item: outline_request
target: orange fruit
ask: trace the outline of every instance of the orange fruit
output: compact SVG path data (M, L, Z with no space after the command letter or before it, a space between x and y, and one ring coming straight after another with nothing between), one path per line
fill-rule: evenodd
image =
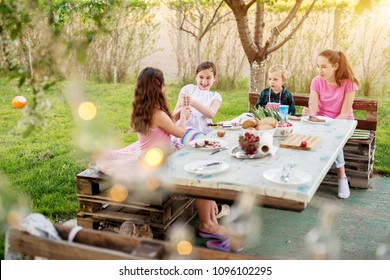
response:
M27 103L27 101L25 97L23 96L17 96L13 98L12 103L12 107L15 108L23 108Z

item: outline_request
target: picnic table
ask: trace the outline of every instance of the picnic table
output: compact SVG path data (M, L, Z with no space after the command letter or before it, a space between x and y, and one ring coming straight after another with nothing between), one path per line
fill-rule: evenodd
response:
M320 142L311 150L302 150L278 147L283 138L273 137L273 144L277 149L275 154L260 158L252 159L240 159L231 155L231 150L238 145L238 135L245 133L241 129L227 130L225 136L220 138L216 135L218 128L204 137L222 139L228 143L228 149L213 154L209 151L191 147L190 145L168 156L162 174L163 184L172 192L194 197L233 201L243 192L249 192L256 196L257 202L262 206L286 209L287 210L300 211L304 210L313 197L334 161L355 129L357 122L352 120L334 120L324 123L315 124L302 121L292 121L294 127L293 134L316 136L320 138ZM292 171L301 174L309 174L310 178L294 184L283 184L271 181L265 177L272 170L281 168L287 164L293 164L294 167ZM228 165L227 170L209 174L198 174L186 171L184 167L189 163L203 160L222 161ZM247 112L231 121L236 121L249 117Z

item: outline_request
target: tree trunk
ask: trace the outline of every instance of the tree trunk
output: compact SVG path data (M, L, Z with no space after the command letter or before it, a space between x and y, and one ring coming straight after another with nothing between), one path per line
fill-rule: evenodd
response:
M180 27L183 15L182 14L182 10L180 9L178 9L176 13L177 34L177 58L178 70L177 77L181 79L183 78L183 72L184 74L183 67L183 62L184 58L183 49L184 49L183 42L183 32Z
M199 65L201 60L201 40L198 40L197 38L196 43L196 55L197 65Z
M250 68L250 88L249 92L252 93L260 94L261 92L265 87L266 76L265 73L266 68L267 60L263 60L263 61L258 60L253 62Z
M337 6L336 7L334 12L334 16L333 33L333 49L338 49L338 37L340 30L339 32L340 26L340 22L342 11L342 9Z

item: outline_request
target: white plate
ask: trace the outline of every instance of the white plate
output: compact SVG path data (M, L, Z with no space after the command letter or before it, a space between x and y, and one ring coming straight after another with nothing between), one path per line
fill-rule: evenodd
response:
M263 175L266 179L270 181L278 184L291 185L296 185L303 184L309 182L312 178L312 177L308 172L301 170L293 168L290 174L290 178L288 182L284 182L281 178L282 172L282 168L274 168L276 169L271 169L264 171Z
M302 121L313 124L324 124L332 122L335 119L329 118L331 117L321 116L315 116L320 119L325 120L325 122L317 122L309 121L307 116L302 116L301 119Z
M219 149L227 146L229 144L225 141L220 139L214 138L200 138L202 139L198 139L190 141L189 144L191 147L203 150L209 150L207 151ZM205 141L217 143L217 145L211 146L205 145L207 146L203 146L205 142ZM197 146L198 145L200 146Z
M230 130L234 130L241 129L241 125L236 122L233 122L233 123L229 121L230 122L222 122L222 128L225 129Z
M221 161L209 160L204 160L200 161L197 161L189 163L184 166L184 170L188 172L197 174L201 174L205 175L218 173L226 170L230 167L229 166L226 162ZM216 163L216 165L211 165L209 164L214 164L212 163Z

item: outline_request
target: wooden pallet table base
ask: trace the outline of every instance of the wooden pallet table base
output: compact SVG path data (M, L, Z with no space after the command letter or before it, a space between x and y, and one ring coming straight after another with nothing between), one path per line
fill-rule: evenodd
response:
M112 197L111 192L113 187L109 177L92 169L87 169L77 175L75 179L76 185L76 191L80 205L80 211L77 215L77 224L86 228L97 229L102 227L117 232L121 224L127 220L132 219L142 220L150 226L153 232L154 238L165 239L168 228L175 223L188 223L196 214L194 203L195 199L177 200L171 198L165 193L161 191L142 193L144 194L134 194L130 193L124 201L115 201Z
M375 148L376 148L375 139L375 135L377 123L377 119L378 101L365 99L355 99L353 105L353 110L364 111L366 115L364 119L355 119L358 121L357 128L369 132L369 137L366 139L349 139L343 149L344 153L346 173L351 187L368 189L371 185L369 180L372 176L373 172ZM335 169L331 169L321 184L337 186L337 178ZM296 107L297 106L307 106L308 102L308 95L303 95L293 94ZM256 93L249 93L249 108L253 108L257 101L259 95Z

